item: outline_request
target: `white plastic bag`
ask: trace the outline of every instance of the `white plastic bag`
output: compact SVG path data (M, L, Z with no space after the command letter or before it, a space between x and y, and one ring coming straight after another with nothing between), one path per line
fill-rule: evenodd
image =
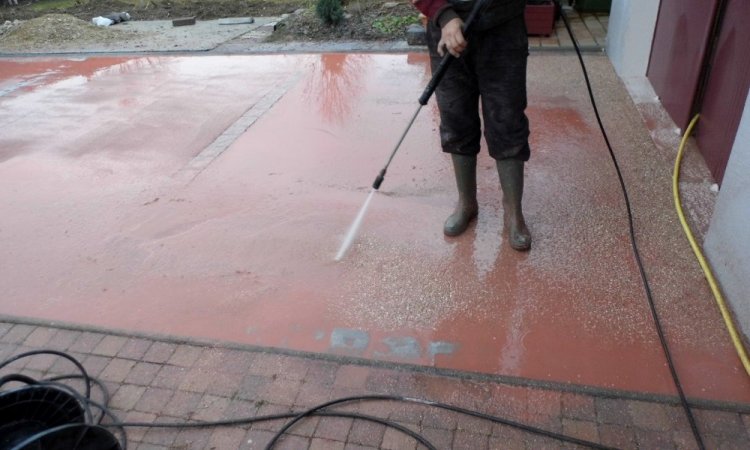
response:
M99 16L92 19L92 23L97 26L102 27L107 27L113 24L114 22L113 20L103 17Z

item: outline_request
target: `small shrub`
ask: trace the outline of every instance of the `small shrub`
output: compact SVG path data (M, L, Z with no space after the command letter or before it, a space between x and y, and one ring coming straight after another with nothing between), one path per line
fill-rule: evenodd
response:
M327 25L337 25L343 18L343 9L341 4L341 0L318 0L316 7L316 12L319 18Z
M386 35L393 35L402 32L409 25L419 23L419 18L417 15L401 16L396 16L390 15L375 20L372 24L373 28Z

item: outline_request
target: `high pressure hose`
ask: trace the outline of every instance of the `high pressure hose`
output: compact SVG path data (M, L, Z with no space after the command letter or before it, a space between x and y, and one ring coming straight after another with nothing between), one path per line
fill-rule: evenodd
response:
M708 282L718 306L738 356L740 359L747 374L750 375L750 360L741 338L736 328L724 299L720 288L714 276L711 268L694 236L683 211L680 195L679 183L681 163L688 138L689 138L700 117L699 115L695 115L684 134L681 141L675 163L673 175L673 195L676 209L679 219L687 238Z
M0 363L0 368L4 368L11 363L26 358L42 355L52 355L66 358L75 364L80 373L39 380L19 374L12 374L1 378L0 387L8 383L14 382L30 385L55 386L68 392L88 411L85 421L56 425L31 434L12 446L10 450L29 450L37 447L44 438L51 438L54 434L68 430L79 430L81 436L93 429L112 428L119 432L121 448L127 450L127 435L124 429L137 427L173 429L206 428L246 425L263 422L290 419L274 436L267 446L267 450L272 449L281 437L302 420L312 417L331 417L348 418L375 423L394 429L410 437L430 450L438 450L425 437L398 423L378 417L363 414L329 409L334 406L356 402L383 401L404 402L442 409L478 418L518 429L533 434L589 448L603 450L614 450L612 447L535 427L488 414L434 401L394 395L370 395L341 398L316 406L305 411L271 415L246 417L206 422L122 422L109 408L109 394L105 385L95 378L88 375L82 365L73 357L63 352L51 350L38 350L20 354ZM84 381L86 393L79 393L71 387L57 382L64 379L80 379ZM90 395L92 386L97 386L103 398L101 402L94 401ZM92 410L100 411L98 419L94 419ZM35 431L44 424L35 422Z
M674 365L672 357L655 304L650 286L640 254L636 237L632 209L626 185L617 159L610 142L602 121L596 102L583 58L581 52L564 11L562 11L561 16L572 41L582 69L592 106L600 129L603 136L616 171L625 203L628 220L630 240L634 255L655 326L673 382L677 390L681 405L689 422L690 427L699 449L704 450L705 448L701 435L685 395L678 375ZM554 1L561 7L558 0Z
M64 353L50 350L39 350L18 355L0 363L0 369L17 360L37 355L50 354L68 359L76 365L81 374L71 375L36 381L19 373L0 378L0 386L10 382L19 382L27 384L43 384L63 387L73 394L86 410L90 423L68 425L75 428L113 427L121 432L123 448L128 448L124 427L193 428L242 425L272 420L291 419L274 436L266 449L271 449L281 436L299 421L311 416L334 417L345 417L378 423L395 429L413 438L429 449L435 448L431 443L417 433L391 421L361 414L327 410L332 406L352 402L382 400L407 402L440 408L476 417L562 441L597 449L610 448L600 444L548 431L509 420L446 404L401 396L377 395L342 398L315 407L303 412L233 419L221 421L194 423L170 423L122 422L111 413L108 406L109 396L104 385L88 375L82 365L73 357ZM657 331L671 374L693 434L700 449L705 448L677 374L654 302L651 290L639 252L636 239L631 205L619 165L603 125L596 103L586 68L578 45L564 11L561 16L572 41L580 62L593 108L616 171L624 197L628 219L631 244ZM686 140L697 120L696 116L684 136L678 154L673 181L675 200L681 222L708 278L743 364L750 374L750 364L731 321L715 280L687 225L680 205L678 188L679 168ZM83 379L86 393L81 394L58 382L66 379ZM378 190L388 167L403 140L403 136L399 143L373 185L373 190ZM91 400L91 385L97 385L104 395L104 399L101 403ZM432 87L428 86L420 100L420 107L427 103L439 79ZM97 420L93 421L92 407L102 412ZM54 431L47 430L33 437L37 440ZM447 67L451 58L448 53L440 65ZM112 423L102 424L104 417L111 417ZM26 447L25 443L13 448L20 449ZM26 443L34 443L35 439L29 439ZM484 0L479 0L476 4L484 4ZM413 123L416 113L409 126Z

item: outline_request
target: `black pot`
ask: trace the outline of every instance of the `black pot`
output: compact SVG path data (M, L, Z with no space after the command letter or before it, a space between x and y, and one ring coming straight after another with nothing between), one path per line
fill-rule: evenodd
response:
M86 419L83 407L77 398L63 390L51 386L31 385L25 387L0 393L0 450L19 448L23 450L55 450L59 449L80 450L121 450L120 442L108 431L100 427L86 424Z

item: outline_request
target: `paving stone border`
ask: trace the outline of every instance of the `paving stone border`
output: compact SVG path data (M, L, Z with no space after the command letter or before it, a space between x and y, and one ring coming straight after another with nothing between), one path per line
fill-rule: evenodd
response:
M490 380L419 371L409 366L355 364L349 361L279 353L269 349L248 348L176 338L152 337L71 326L47 326L37 323L0 322L0 360L32 349L49 348L69 353L80 360L93 377L100 379L112 394L111 407L125 421L207 421L303 410L333 399L356 395L388 394L424 398L476 410L546 429L624 449L695 449L691 431L679 406L675 404L511 384ZM377 401L342 406L337 409L387 418L426 436L438 448L470 449L529 448L572 448L559 442L479 419L419 405ZM288 449L416 449L416 442L404 434L377 424L338 418L313 418L293 428L277 448ZM229 428L168 430L153 428L132 428L127 433L133 449L261 449L283 423L267 422ZM741 412L701 408L693 410L708 448L741 449L750 441L750 409ZM59 358L45 356L19 361L7 369L37 378L73 372L72 364Z

